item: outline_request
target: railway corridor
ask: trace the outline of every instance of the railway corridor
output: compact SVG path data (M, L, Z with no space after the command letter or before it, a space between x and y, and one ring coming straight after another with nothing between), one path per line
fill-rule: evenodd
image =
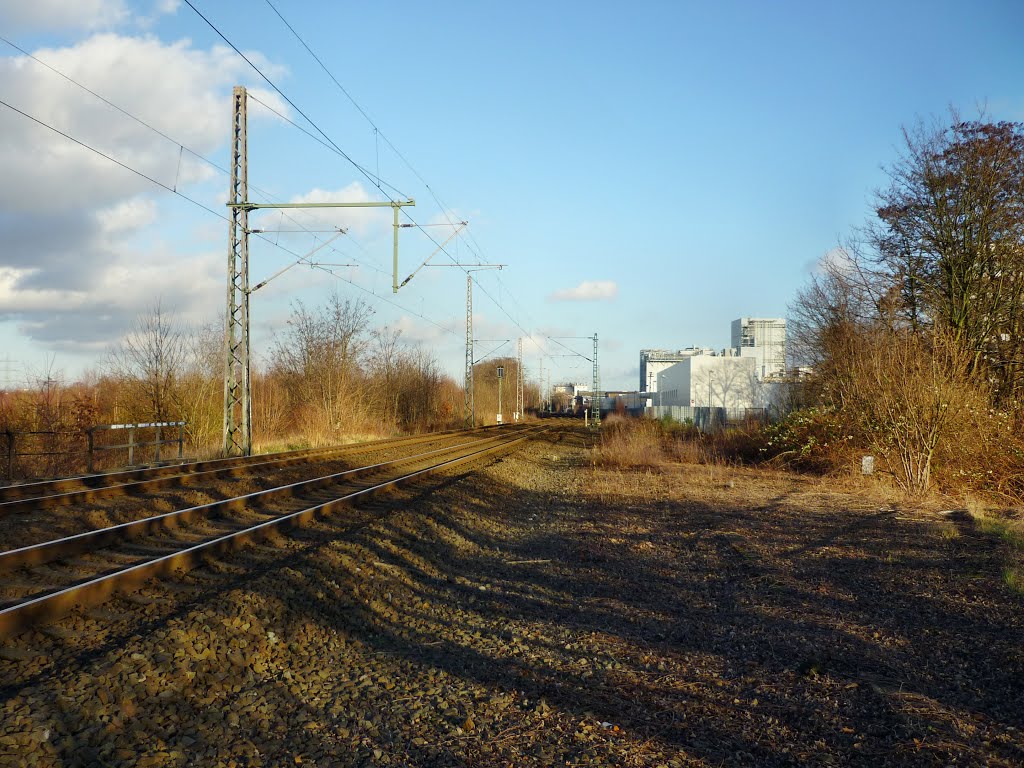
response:
M930 517L878 506L878 500L823 490L816 481L789 475L699 466L675 468L659 476L594 470L586 432L569 428L534 435L496 459L482 459L450 469L238 551L5 640L0 650L0 765L264 766L847 765L1018 764L1024 760L1019 682L1024 663L1019 654L1020 600L979 576L999 567L990 549L966 530L956 546L932 533Z

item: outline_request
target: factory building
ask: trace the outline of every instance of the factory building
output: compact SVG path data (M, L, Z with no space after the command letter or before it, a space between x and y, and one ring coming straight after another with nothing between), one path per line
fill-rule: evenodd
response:
M642 349L640 353L640 381L639 392L654 392L658 391L657 377L660 372L690 357L708 355L713 356L717 354L712 348L690 347L682 350Z
M731 346L737 356L754 360L755 372L759 380L785 373L786 322L785 318L754 318L746 317L735 320L731 323Z
M748 356L695 355L687 357L660 371L657 376L658 406L706 407L721 408L730 411L739 411L762 406L763 392L757 375L755 358Z

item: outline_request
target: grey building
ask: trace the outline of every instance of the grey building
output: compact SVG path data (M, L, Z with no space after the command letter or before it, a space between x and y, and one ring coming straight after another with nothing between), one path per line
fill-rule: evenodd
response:
M755 374L760 380L785 372L786 320L782 318L755 318L745 317L732 321L731 326L731 344L735 355L746 358L753 358L755 362Z

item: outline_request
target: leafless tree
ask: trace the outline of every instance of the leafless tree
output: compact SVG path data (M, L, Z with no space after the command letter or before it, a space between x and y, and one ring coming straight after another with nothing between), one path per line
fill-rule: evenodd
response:
M292 403L306 423L304 428L307 433L318 431L320 440L329 440L342 423L347 410L351 415L353 402L361 396L358 387L361 382L361 363L368 344L367 331L372 309L362 301L343 299L335 292L323 308L309 309L301 302L295 302L286 329L275 337L271 355L271 366L274 373L283 379Z
M109 353L106 366L109 372L121 385L124 400L122 404L131 419L165 421L181 415L178 384L186 359L186 341L183 333L173 316L158 302L149 311L138 318L133 327Z
M890 185L877 193L877 221L865 230L867 244L872 248L887 291L893 315L903 320L913 333L934 327L972 352L971 371L980 378L995 380L996 403L1019 402L1024 392L1024 158L1024 123L964 121L954 112L950 127L922 123L904 131L904 153L888 170Z

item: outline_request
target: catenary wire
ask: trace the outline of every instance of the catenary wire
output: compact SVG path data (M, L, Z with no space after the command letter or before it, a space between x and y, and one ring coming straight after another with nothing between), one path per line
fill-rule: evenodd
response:
M7 38L0 36L0 40L26 57L101 101L118 112L155 133L183 151L187 151L194 157L204 162L216 170L226 175L230 175L230 171L204 155L174 138L58 69L29 52ZM281 202L278 198L250 182L249 189L271 202ZM303 229L296 231L312 234L316 232L307 228L289 213L283 211L281 215ZM368 258L373 258L359 242L349 236L348 241L364 252ZM283 119L288 119L266 104L250 94L252 98ZM368 268L383 274L389 274L373 264L362 263ZM344 255L344 252L332 246L328 249L332 252ZM177 194L177 183L169 190ZM360 259L346 255L346 258ZM316 140L320 140L310 134Z
M449 226L456 227L448 208L426 180L383 132L371 117L342 84L286 18L281 13L271 0L265 0L268 6L337 87L374 129L375 139L379 137L395 154L422 184L434 200L445 217ZM474 282L517 328L527 336L543 356L547 355L530 333L490 293L477 279L473 278ZM409 213L403 209L401 213L415 226L421 230L455 265L460 265L458 260L453 256L422 228L426 225L418 224ZM491 263L483 254L483 250L472 233L467 231L473 245L467 242L468 249L480 262ZM523 308L506 287L506 291L521 312ZM499 276L498 282L503 284ZM301 130L301 126L295 125Z
M132 167L92 146L0 99L1 105L72 142L85 149L171 193L180 197L207 212L226 222L229 221L228 217L199 201ZM453 335L458 335L455 331L421 313L410 309L392 300L382 296L348 279L325 267L311 263L308 258L257 233L258 238L314 268L318 268L390 305L394 306L409 314L420 318Z
M372 174L347 154L297 105L250 59L215 25L203 14L196 7L191 0L183 0L189 7L239 56L299 114L343 157L365 176L369 182L374 183ZM396 202L395 198L388 197L391 202ZM407 199L409 196L401 195ZM393 189L392 185L387 185Z

